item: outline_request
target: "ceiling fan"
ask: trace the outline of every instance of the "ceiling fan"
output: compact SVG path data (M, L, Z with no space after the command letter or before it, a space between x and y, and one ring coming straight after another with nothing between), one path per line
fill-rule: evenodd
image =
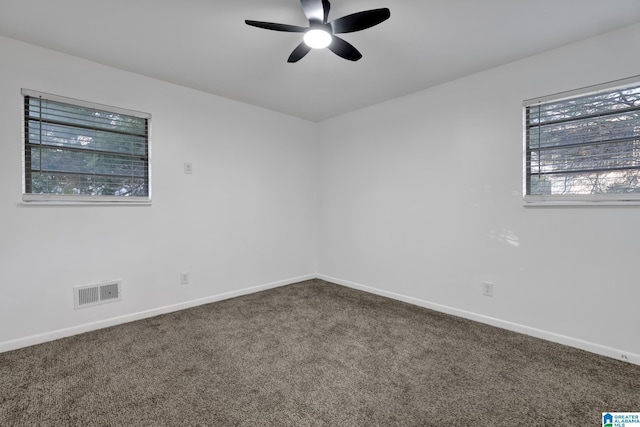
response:
M347 60L356 61L363 56L356 48L346 41L336 36L338 34L360 31L377 25L390 17L390 10L386 8L375 9L355 13L327 22L330 9L330 0L300 0L304 12L309 22L309 26L305 27L283 24L250 20L245 20L246 24L260 28L285 32L305 33L303 41L296 47L288 58L288 62L293 63L301 59L314 48L318 49L326 47L337 55Z

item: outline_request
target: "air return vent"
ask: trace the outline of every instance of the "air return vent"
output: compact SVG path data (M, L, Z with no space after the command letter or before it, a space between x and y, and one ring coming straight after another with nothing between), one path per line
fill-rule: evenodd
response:
M103 304L111 302L119 301L121 296L121 281L110 281L86 286L74 287L74 308L76 309Z

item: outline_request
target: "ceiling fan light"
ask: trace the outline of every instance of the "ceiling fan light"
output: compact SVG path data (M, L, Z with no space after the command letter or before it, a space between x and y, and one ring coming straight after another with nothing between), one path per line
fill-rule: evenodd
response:
M306 32L304 36L304 42L310 47L316 49L320 49L328 47L331 43L333 37L326 31L318 29L313 29Z

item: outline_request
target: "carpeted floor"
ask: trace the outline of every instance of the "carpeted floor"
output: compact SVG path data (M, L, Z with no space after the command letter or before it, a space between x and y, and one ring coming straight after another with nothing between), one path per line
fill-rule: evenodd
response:
M6 353L0 354L0 425L5 426L365 426L600 426L603 411L640 411L640 367L321 281L312 280Z

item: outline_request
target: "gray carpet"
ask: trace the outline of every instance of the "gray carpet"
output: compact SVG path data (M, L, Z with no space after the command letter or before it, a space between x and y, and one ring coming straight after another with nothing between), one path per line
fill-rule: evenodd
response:
M640 411L640 366L633 365L317 280L312 280L14 351L0 354L0 426L40 425L45 426L377 426L600 426L602 411Z

